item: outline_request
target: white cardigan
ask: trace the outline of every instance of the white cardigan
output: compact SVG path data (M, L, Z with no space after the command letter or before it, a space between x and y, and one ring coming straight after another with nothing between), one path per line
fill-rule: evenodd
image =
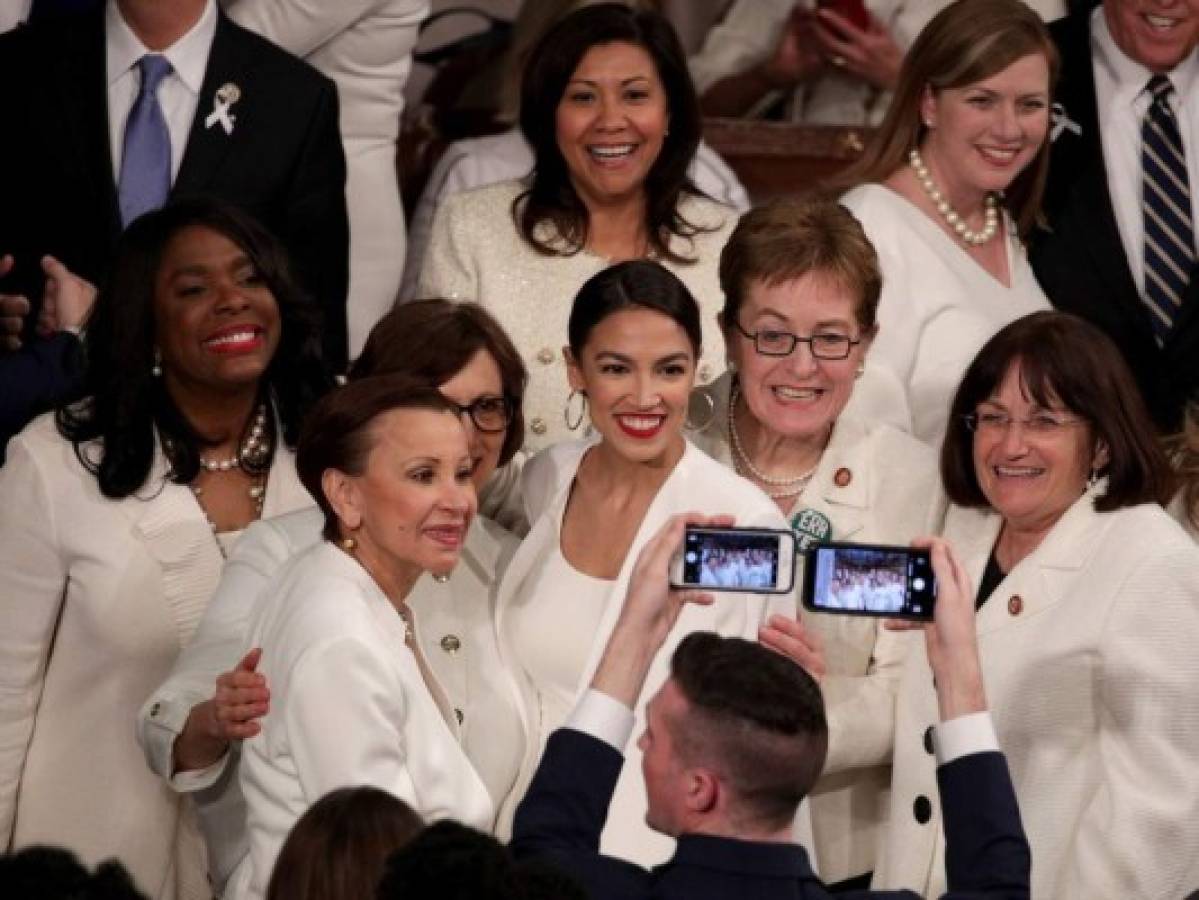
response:
M827 673L821 684L829 727L829 749L823 775L810 796L816 856L823 881L835 882L873 870L878 833L885 821L894 733L894 699L908 648L917 635L886 630L878 618L814 613L801 609L801 621L823 639ZM847 410L837 419L829 442L795 512L810 508L827 518L833 527L829 540L907 545L917 536L940 533L946 508L935 452L910 435L888 425L858 420ZM697 446L731 469L733 465L728 426L728 404L731 376L727 374L700 391L709 395L713 414L707 427L692 436ZM699 423L709 402L695 398L690 405ZM796 572L797 597L802 585L803 565Z
M509 620L514 609L528 600L527 590L536 583L538 566L560 541L561 514L581 460L593 441L561 443L538 455L525 466L522 486L532 527L505 574L498 596L497 623L501 650L522 687L529 741L520 784L499 816L508 823L532 776L551 729L563 723L539 723L536 692L519 660L514 657ZM735 515L738 525L777 528L787 527L778 510L760 490L687 443L684 454L649 506L613 586L580 681L579 694L587 688L622 607L632 569L643 546L673 515L687 511ZM644 705L668 679L670 655L684 636L692 631L709 631L756 641L758 626L773 612L795 615L794 597L753 594L718 593L715 603L708 607L688 606L652 666L636 708L637 735L645 728ZM604 853L646 865L661 863L671 854L674 842L645 825L647 802L637 746L625 747L626 761L613 797L600 847ZM797 833L810 847L810 832L805 805Z
M1134 898L1152 900L1183 897L1199 882L1199 714L1199 657L1194 648L1199 630L1199 549L1158 506L1150 504L1097 514L1088 491L1062 517L1034 552L1015 566L978 612L978 639L987 694L1000 745L1007 757L1032 853L1032 896L1038 898ZM910 654L898 698L891 816L875 886L906 887L935 897L945 889L944 844L935 779L935 760L925 747L926 730L937 720L937 704L923 643ZM994 512L950 507L945 534L958 551L973 584L978 584L1002 522ZM932 817L925 825L917 822L915 805L921 796L931 802Z
M166 482L166 460L157 453L145 487L122 501L106 498L48 415L39 418L9 443L7 463L0 470L0 785L0 848L47 844L69 847L89 866L115 855L128 867L139 889L154 898L190 897L207 891L202 845L188 804L146 768L134 737L134 722L140 702L167 674L181 648L188 642L220 577L223 562L211 528L188 486ZM279 446L268 481L263 514L278 514L312 503L296 476L291 451Z
M216 677L234 666L246 648L251 621L269 583L290 558L320 543L324 517L318 508L311 507L250 526L230 556L220 582L193 638L175 663L170 675L146 701L138 717L138 737L150 767L178 790L192 793L209 854L209 869L217 895L248 851L244 803L237 772L242 745L237 741L220 761L207 769L174 775L172 750L193 705L212 697ZM503 787L523 759L525 736L511 678L501 665L494 635L492 593L518 542L508 531L478 516L467 533L461 559L446 583L422 575L408 598L426 660L454 707L463 713L462 745L499 806L512 786Z
M331 790L354 785L376 786L404 800L427 822L450 817L482 830L491 827L495 806L460 746L460 728L451 703L437 684L427 684L406 641L407 628L395 607L361 565L334 545L324 541L291 560L272 585L251 626L249 645L263 647L261 670L272 687L272 711L262 720L262 732L244 742L240 774L248 812L250 878L234 875L232 896L262 898L277 856L289 829L306 809Z

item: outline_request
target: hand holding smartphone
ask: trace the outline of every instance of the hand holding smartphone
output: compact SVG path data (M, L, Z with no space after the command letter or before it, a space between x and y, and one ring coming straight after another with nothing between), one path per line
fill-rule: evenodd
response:
M720 528L687 526L682 547L673 560L670 570L670 583L674 588L759 593L787 593L794 589L796 545L794 534L788 530L744 528Z
M905 547L834 542L817 546L809 552L805 567L802 597L803 606L811 611L932 621L934 612L936 583L928 550Z
M869 28L871 20L870 14L864 4L863 0L818 0L818 8L830 10L848 21L855 27L864 31Z

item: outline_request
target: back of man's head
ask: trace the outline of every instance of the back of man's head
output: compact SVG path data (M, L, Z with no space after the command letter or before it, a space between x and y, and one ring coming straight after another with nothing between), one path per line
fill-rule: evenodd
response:
M674 743L683 765L709 768L718 773L729 796L729 817L748 832L774 831L784 828L793 820L797 807L818 779L825 761L828 737L823 701L818 685L803 669L785 657L749 641L699 631L684 638L674 653L671 666L672 679L687 702L686 713L669 724Z

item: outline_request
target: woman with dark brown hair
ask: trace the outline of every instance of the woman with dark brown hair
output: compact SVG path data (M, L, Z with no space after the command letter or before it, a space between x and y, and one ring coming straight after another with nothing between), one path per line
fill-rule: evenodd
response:
M905 57L895 95L882 126L860 162L847 177L855 186L841 200L862 223L880 258L884 287L879 309L880 333L871 350L869 365L897 383L906 398L906 409L894 410L890 392L874 401L881 418L906 426L917 437L935 446L944 432L948 402L971 357L995 331L1020 316L1050 306L1033 275L1020 240L1034 224L1047 171L1050 99L1058 65L1057 54L1041 18L1021 0L963 0L948 5L925 27Z
M1195 540L1199 542L1199 404L1193 404L1188 410L1184 420L1183 431L1171 442L1176 470L1180 481L1180 488L1168 506L1169 511Z
M1028 316L998 331L971 364L953 402L940 465L951 505L945 529L977 591L980 654L998 741L1007 757L1032 853L1033 897L1175 897L1199 883L1199 831L1189 826L1199 815L1199 710L1194 699L1199 670L1193 637L1199 633L1199 550L1159 505L1172 493L1173 477L1130 373L1113 343L1094 326L1066 314L1046 312ZM926 729L936 721L936 699L923 646L913 646L899 687L890 820L875 885L938 895L944 890L944 837L936 807L935 761Z

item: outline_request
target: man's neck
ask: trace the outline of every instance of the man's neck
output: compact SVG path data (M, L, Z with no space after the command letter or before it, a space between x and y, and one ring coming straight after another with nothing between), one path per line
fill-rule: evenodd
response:
M764 827L750 827L724 822L705 822L684 833L749 842L780 844L790 844L794 842L791 823L775 829Z
M168 49L187 33L201 18L207 5L207 0L116 0L118 11L127 25L147 49L158 52Z

